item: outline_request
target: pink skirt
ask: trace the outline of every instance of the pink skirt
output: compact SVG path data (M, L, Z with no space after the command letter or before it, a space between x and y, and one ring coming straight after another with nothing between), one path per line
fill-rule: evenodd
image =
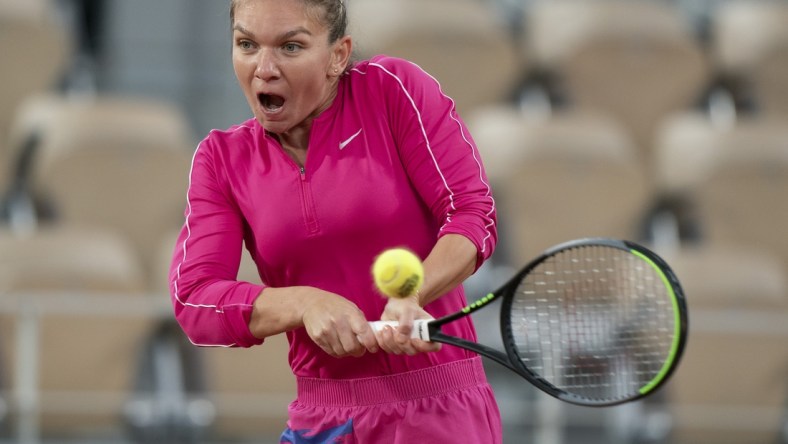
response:
M479 444L502 444L502 435L500 414L491 388L486 380L480 356L471 359L453 362L421 370L379 377L347 380L331 380L315 378L298 378L298 397L289 407L288 427L282 434L280 442L294 444L400 444L465 442Z

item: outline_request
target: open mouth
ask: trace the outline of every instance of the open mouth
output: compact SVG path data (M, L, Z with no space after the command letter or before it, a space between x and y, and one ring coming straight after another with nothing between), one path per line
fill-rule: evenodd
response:
M262 93L258 95L258 100L261 105L266 112L275 112L281 109L284 104L285 100L283 97L277 95L271 94L266 94Z

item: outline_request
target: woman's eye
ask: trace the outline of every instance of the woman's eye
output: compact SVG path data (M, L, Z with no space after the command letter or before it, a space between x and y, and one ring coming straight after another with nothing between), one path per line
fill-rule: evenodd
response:
M300 48L301 50L301 46L295 43L288 43L283 46L283 49L287 52L297 52Z

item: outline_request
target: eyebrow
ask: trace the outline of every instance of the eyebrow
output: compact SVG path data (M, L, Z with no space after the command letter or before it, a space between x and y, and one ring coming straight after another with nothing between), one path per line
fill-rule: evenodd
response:
M298 27L294 29L284 33L279 36L279 40L284 40L289 39L299 34L305 34L309 36L313 35L311 31L303 27ZM232 29L250 37L254 37L254 33L239 24L235 24Z

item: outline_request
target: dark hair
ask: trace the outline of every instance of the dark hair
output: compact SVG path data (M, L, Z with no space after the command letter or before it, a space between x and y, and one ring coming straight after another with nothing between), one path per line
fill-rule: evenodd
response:
M315 8L321 11L320 17L316 17L329 29L329 43L333 43L342 37L346 35L348 22L346 9L344 3L345 0L299 0L309 8ZM239 0L231 0L230 13L231 23L235 22L235 10Z

